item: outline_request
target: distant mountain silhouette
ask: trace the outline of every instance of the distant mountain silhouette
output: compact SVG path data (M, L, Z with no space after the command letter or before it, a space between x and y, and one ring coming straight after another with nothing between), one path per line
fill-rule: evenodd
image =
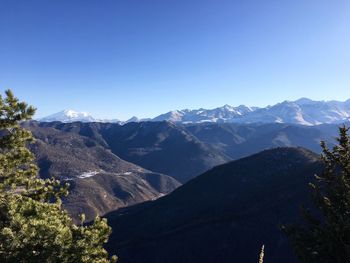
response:
M236 159L256 153L263 150L278 147L293 147L300 146L316 152L321 152L320 141L323 140L332 143L337 135L338 129L338 125L332 124L309 126L290 124L270 123L266 124L262 123L251 124L217 123L205 123L201 124L191 124L183 126L201 141L213 147L233 159Z
M299 205L308 201L308 182L312 181L315 173L319 172L322 166L317 155L303 148L276 148L216 167L190 181L165 197L110 213L107 217L114 231L108 244L109 252L117 252L121 263L166 262L164 263L193 262L210 263L214 262L227 263L237 262L256 263L261 245L265 244L265 262L274 263L284 262L288 263L297 262L284 235L278 228L281 224L296 221L299 217Z

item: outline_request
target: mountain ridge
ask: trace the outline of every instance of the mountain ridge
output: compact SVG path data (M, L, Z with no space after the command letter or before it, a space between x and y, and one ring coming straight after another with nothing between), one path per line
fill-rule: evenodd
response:
M321 170L322 166L318 155L306 149L282 147L264 151L250 156L215 167L185 184L166 196L156 200L131 207L112 212L106 216L115 231L107 246L111 252L118 251L121 263L146 262L224 262L256 262L257 254L250 251L258 251L263 243L268 248L265 259L269 262L297 262L291 250L286 237L278 227L282 224L294 222L299 219L298 209L300 204L308 201L308 183L313 180L313 175Z
M88 137L75 132L76 127L72 124L71 130L60 130L59 127L51 126L41 126L36 122L28 122L21 124L31 131L36 140L30 147L34 154L39 167L39 176L42 178L49 178L53 177L63 181L69 182L70 186L68 197L64 198L63 203L73 218L77 220L79 214L85 213L87 220L91 220L97 215L102 215L117 208L157 198L172 191L180 185L174 178L160 173L154 172L124 160L110 151L99 136L92 136ZM87 133L90 131L86 130L83 132Z
M65 110L37 120L45 122L55 121L68 122L82 121L80 122L107 122L124 124L129 122L156 121L167 121L185 124L210 122L217 123L274 123L283 123L298 124L310 126L322 124L341 123L350 120L350 99L343 101L330 100L328 101L318 101L305 98L301 98L295 101L285 100L285 101L264 107L252 107L241 105L235 107L227 104L223 106L212 109L187 109L170 111L159 115L153 118L148 118L140 119L134 116L126 121L121 121L117 119L107 120L109 119L98 119L85 112L78 112L71 110Z
M91 139L118 156L122 159L138 165L151 171L168 175L183 183L188 180L212 167L230 160L229 157L210 146L202 142L180 125L169 122L132 122L122 125L115 123L85 123L81 122L69 123L52 122L50 123L41 122L35 124L41 128L54 129L67 133L71 132Z

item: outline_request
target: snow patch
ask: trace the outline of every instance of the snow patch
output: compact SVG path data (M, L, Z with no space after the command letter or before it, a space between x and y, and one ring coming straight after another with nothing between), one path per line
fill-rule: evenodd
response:
M76 177L79 178L88 178L96 175L100 172L98 171L88 171L90 172L85 172L78 176Z

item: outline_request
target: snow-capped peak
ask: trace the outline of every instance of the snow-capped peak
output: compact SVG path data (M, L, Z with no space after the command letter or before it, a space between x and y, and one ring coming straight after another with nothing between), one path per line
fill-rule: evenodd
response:
M227 104L226 104L222 107L221 108L221 109L229 111L235 111L235 108L234 107Z
M213 109L207 109L175 111L161 115L153 119L153 121L164 120L183 123L219 122L246 123L255 123L259 122L264 123L291 123L305 125L316 125L324 123L339 123L350 120L350 99L344 102L336 101L316 101L306 98L302 98L295 101L286 100L277 104L263 108L253 107L249 107L244 105L240 105L236 107L227 105Z
M140 119L138 117L134 116L132 117L126 121L126 123L133 122L140 122Z
M121 122L117 120L102 120L93 118L88 112L79 112L72 110L65 110L41 119L39 121L51 121L72 122L76 121L87 122L116 122L120 123L149 121L169 121L177 123L192 123L215 122L220 123L224 122L239 123L289 123L307 125L316 125L324 123L341 123L349 120L350 116L350 100L344 101L316 101L306 98L302 98L294 101L287 100L280 103L262 108L240 105L236 107L227 104L221 107L210 109L201 108L192 110L188 109L180 110L174 110L160 115L152 119L140 119L133 117L125 122Z
M89 113L85 112L79 112L74 110L68 109L56 113L40 119L38 120L45 122L55 121L66 122L73 122L77 121L86 122L91 122L96 121L96 119L92 117Z
M71 118L85 117L89 117L90 115L89 113L85 112L79 112L72 110L64 110L63 113L67 116Z
M295 103L299 105L307 105L315 103L316 102L312 100L307 98L301 98L295 101Z

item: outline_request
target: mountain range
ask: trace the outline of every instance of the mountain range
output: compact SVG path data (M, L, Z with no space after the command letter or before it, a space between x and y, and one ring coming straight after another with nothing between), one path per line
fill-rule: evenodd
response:
M158 198L171 192L178 187L210 169L218 165L247 156L251 155L263 150L282 146L294 147L303 146L315 152L320 152L319 140L324 140L332 142L337 133L337 125L329 124L310 126L274 123L266 124L207 123L193 124L176 124L168 121L156 122L132 122L121 125L117 123L79 122L70 123L54 122L38 122L34 121L21 124L33 133L37 141L31 147L36 156L42 178L54 177L71 183L70 195L65 201L65 205L75 219L79 213L84 212L90 220L96 215L102 215L119 208Z
M121 124L130 122L153 121L168 121L176 123L188 124L210 122L215 123L285 123L306 125L310 126L314 125L334 123L341 123L349 120L350 116L350 99L344 102L336 101L316 101L305 98L302 98L295 101L285 101L274 105L261 108L257 107L250 107L243 105L235 107L227 105L213 109L202 109L191 110L187 109L181 110L176 110L165 113L153 118L140 119L135 116L126 121L120 121L116 119L110 120L105 120L97 119L85 112L78 112L71 110L65 110L55 114L39 119L39 121L47 122L51 121L72 122L78 121L85 122L108 122Z
M138 123L134 122L122 125L114 123L88 123L78 122L70 123L52 122L48 123L44 122L40 123L34 121L32 129L36 138L38 132L52 129L65 136L55 141L66 144L66 149L71 149L71 151L83 151L84 144L80 145L70 143L71 135L84 140L88 139L98 146L102 148L123 160L141 167L148 170L168 175L183 183L213 167L231 160L227 155L217 149L213 146L201 141L183 127L170 122L142 122ZM110 161L106 157L99 155L101 160ZM71 162L71 165L78 164L84 160L77 160L77 162ZM47 142L46 137L41 140Z
M148 121L124 123L82 122L46 122L30 121L22 123L23 127L31 130L36 140L30 147L34 153L40 170L39 174L42 178L55 177L70 184L70 195L63 199L63 205L77 223L79 214L85 213L88 221L99 215L107 217L113 233L107 247L110 252L118 255L121 263L146 262L209 262L256 262L261 245L266 244L265 262L298 263L284 235L278 227L283 224L299 221L298 206L309 201L308 184L322 167L319 157L321 140L325 140L331 147L337 134L339 124L306 125L285 123L245 123L215 122L185 123L169 121Z

